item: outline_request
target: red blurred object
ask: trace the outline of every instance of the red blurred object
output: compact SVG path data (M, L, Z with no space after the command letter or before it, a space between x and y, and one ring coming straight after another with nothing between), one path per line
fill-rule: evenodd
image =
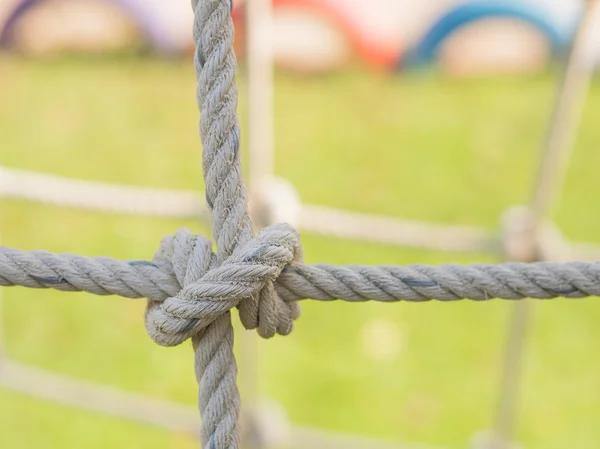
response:
M274 10L285 7L308 11L316 16L323 18L346 36L354 52L371 67L383 69L393 69L398 63L402 52L399 45L385 44L371 38L366 30L362 28L358 21L347 12L333 4L322 0L272 0ZM236 52L241 58L245 53L245 1L234 7L232 14L236 31Z

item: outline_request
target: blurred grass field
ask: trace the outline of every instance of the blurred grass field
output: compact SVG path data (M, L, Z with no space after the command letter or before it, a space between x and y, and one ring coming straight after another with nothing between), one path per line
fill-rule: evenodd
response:
M536 158L552 103L557 75L468 81L446 79L437 75L392 77L355 70L314 78L276 76L276 172L294 183L305 202L444 223L481 225L494 230L504 207L527 201L537 162ZM291 336L260 343L260 392L284 405L294 423L376 437L461 448L492 420L510 302L494 301L488 303L362 304L304 302L303 315ZM0 58L0 164L93 180L172 188L202 189L202 180L193 75L190 62L119 58L112 60L63 60L46 63ZM6 350L13 359L69 375L193 405L196 396L190 347L165 349L155 346L145 334L142 321L144 302L47 291L4 289ZM537 302L526 357L517 439L531 449L596 449L600 443L600 326L600 304L597 299ZM1 200L0 231L4 246L135 259L150 258L162 236L183 226L211 235L201 223L107 215ZM119 420L49 404L0 390L0 448L196 448L191 439ZM598 193L600 84L593 84L564 193L555 218L568 238L600 242ZM494 261L490 256L446 254L345 241L303 234L307 262L394 264ZM374 322L395 326L397 350L393 357L374 358L363 342L364 329ZM240 77L242 121L245 98L243 71Z

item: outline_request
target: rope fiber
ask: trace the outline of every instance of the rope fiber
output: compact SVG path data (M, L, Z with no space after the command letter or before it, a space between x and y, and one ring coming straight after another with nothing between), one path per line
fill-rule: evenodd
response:
M296 249L270 239L269 235L285 235L290 241L298 236L287 225L278 225L262 230L258 237L220 266L202 276L208 266L213 266L216 256L210 252L210 242L201 236L194 236L189 230L181 230L174 236L165 237L154 261L120 261L103 257L88 258L70 254L53 254L41 251L24 252L0 246L0 286L22 286L32 288L50 288L65 291L83 291L99 295L117 295L129 298L147 298L156 303L166 303L165 314L192 319L213 320L215 311L230 310L244 298L255 296L254 291L273 285L278 296L285 304L307 299L326 301L337 300L360 302L372 300L382 302L439 300L443 301L535 298L548 299L559 297L576 298L600 295L600 262L551 262L456 265L365 266L359 265L338 266L326 264L309 265L301 263ZM298 312L286 310L279 302L274 307L277 312L272 316L270 306L260 300L258 312L241 318L248 329L258 327L261 335L271 336L273 327L261 329L257 316L287 322L289 316L295 316Z
M199 387L198 402L202 418L201 441L203 447L211 449L238 449L240 397L236 382L237 366L233 351L233 330L230 311L237 307L244 327L257 330L262 337L289 334L300 313L298 301L309 298L327 301L338 299L354 302L376 300L385 302L470 299L474 300L571 297L600 295L600 263L507 263L498 265L388 266L371 267L359 265L340 266L303 264L299 235L289 224L276 224L265 228L255 237L249 215L246 189L242 176L239 148L240 130L237 115L236 60L233 50L234 31L231 16L232 0L193 0L194 16L195 66L207 203L212 212L213 236L218 251L214 254L210 240L184 229L164 238L152 261L122 261L101 257L90 258L69 254L53 254L41 251L26 252L0 247L0 285L88 292L98 295L118 295L130 298L149 298L145 319L148 334L158 345L173 346L192 338L195 360L195 372Z

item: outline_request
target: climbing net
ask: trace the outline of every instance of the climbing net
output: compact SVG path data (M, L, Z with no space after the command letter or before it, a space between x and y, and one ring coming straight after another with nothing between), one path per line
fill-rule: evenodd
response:
M70 254L53 254L41 251L26 252L0 247L0 285L88 292L96 294L148 299L145 321L148 333L155 342L164 346L175 346L191 338L193 344L196 376L199 386L199 407L202 418L201 440L203 447L214 449L239 447L240 396L236 382L237 368L233 350L232 308L237 308L244 328L257 330L263 338L289 334L300 314L299 301L309 299L325 301L340 300L358 302L373 300L386 302L470 299L484 301L494 298L510 299L567 297L576 298L600 295L600 263L576 262L563 263L549 262L429 266L425 265L372 267L360 265L338 266L325 264L311 265L302 263L302 250L298 233L291 224L279 223L267 226L255 235L249 213L246 189L241 173L240 148L240 129L237 116L236 61L233 49L233 27L231 19L231 0L194 0L194 39L196 43L195 63L206 195L217 252L213 253L211 240L184 229L164 238L152 260L120 261L104 257L89 258ZM191 196L188 204L197 204Z

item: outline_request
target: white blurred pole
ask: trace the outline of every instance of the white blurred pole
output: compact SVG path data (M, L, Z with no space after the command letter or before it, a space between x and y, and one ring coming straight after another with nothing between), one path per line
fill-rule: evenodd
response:
M249 163L248 180L251 202L253 194L262 180L272 175L274 170L273 87L272 17L272 9L271 0L246 0L246 58L248 74L248 123ZM255 332L246 332L242 338L242 361L243 375L240 380L245 406L246 416L249 427L248 432L243 432L242 446L246 449L263 449L265 446L259 431L253 411L257 410L259 398L258 363L258 337Z
M596 32L596 27L600 27L600 0L588 0L572 47L557 98L552 119L547 133L546 140L535 186L530 203L531 210L538 222L543 220L552 213L552 208L558 201L563 188L571 154L576 138L576 134L595 67L594 55L590 54L594 46L592 41Z
M558 201L563 188L571 153L575 142L577 126L580 120L594 68L593 59L590 54L592 37L595 27L600 26L600 0L588 0L572 46L547 133L536 182L529 205L533 218L533 224L529 230L529 235L531 262L539 257L535 245L538 233L543 222L552 212L553 207ZM498 409L496 418L493 448L502 449L509 447L514 433L520 378L522 370L524 345L532 314L532 303L520 300L513 308L505 357Z
M265 176L272 176L274 169L273 87L273 29L271 0L246 0L246 16L247 44L246 55L248 71L248 109L249 175L249 185L251 192Z

